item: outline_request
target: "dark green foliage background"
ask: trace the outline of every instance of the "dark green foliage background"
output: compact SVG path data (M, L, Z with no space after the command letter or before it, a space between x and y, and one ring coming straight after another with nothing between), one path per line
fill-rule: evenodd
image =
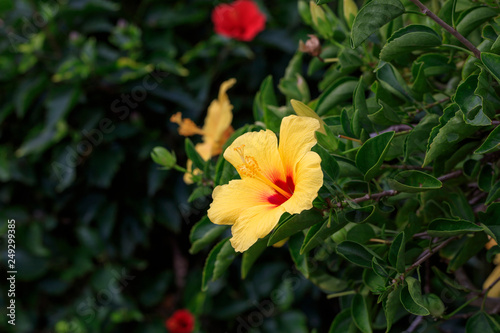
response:
M216 97L221 81L234 77L239 81L229 93L235 112L234 128L251 121L253 97L266 75L281 77L305 30L301 27L296 2L276 1L263 5L268 19L267 29L251 43L241 43L224 39L214 34L209 14L218 1L164 1L48 0L44 1L1 1L0 10L0 220L1 267L3 272L7 262L7 218L16 220L16 325L14 329L6 322L7 286L2 276L0 299L0 331L21 332L165 332L164 321L175 309L189 307L197 315L197 325L207 332L234 331L239 323L236 317L249 313L276 288L283 288L287 300L263 327L270 332L276 326L305 331L307 316L312 326L330 325L321 319L320 303L312 300L324 299L319 292L310 292L311 285L298 274L294 275L302 286L293 293L281 282L283 274L290 271L292 261L262 259L258 270L241 283L237 269L207 293L201 293L201 272L208 249L194 256L189 255L188 231L208 207L207 199L187 204L189 191L178 172L160 170L150 159L150 150L159 144L177 152L180 163L184 164L183 139L169 121L170 114L179 111L202 126L207 106ZM91 133L94 143L86 147L81 144L87 140L85 133ZM102 132L102 119L110 119L104 126L108 133ZM273 256L282 257L280 249ZM116 282L123 288L116 292Z

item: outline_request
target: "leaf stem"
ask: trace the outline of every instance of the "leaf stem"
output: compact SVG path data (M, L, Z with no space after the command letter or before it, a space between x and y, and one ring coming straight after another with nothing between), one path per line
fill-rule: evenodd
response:
M327 295L327 297L328 299L340 297L350 295L356 294L356 291L352 290L348 290L350 291L346 291L332 294Z
M437 23L456 38L464 45L470 50L471 50L474 56L479 59L480 57L480 51L468 40L455 29L450 26L435 14L431 11L423 4L418 0L409 0L413 3L426 15Z
M351 141L356 142L360 144L362 144L361 140L357 139L342 135L339 134L338 137L341 138L346 139Z

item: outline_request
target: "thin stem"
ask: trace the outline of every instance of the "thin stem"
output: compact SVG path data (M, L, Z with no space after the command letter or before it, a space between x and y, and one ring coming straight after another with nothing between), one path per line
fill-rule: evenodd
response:
M455 29L449 25L441 19L418 0L409 0L412 2L426 15L437 23L450 33L456 38L464 45L473 52L474 56L479 59L481 53L472 43L463 36Z
M472 56L475 56L473 52L470 51L465 48L456 45L448 44L441 44L440 47L449 48L459 50L468 54Z
M422 111L438 105L442 103L446 102L450 100L450 97L447 97L435 102L424 106L420 109L418 109L417 108L416 113L418 113Z
M471 303L479 298L479 296L475 296L464 303L452 312L449 314L442 317L446 320L450 318L460 311Z
M461 174L462 176L462 170L458 170L444 175L440 177L438 177L438 180L443 181L454 178L459 177Z
M382 165L381 167L382 169L389 168L393 169L412 170L427 170L431 171L434 169L431 167L425 167L410 165Z
M454 240L458 238L458 236L454 236L454 237L449 238L444 241L440 244L433 248L425 250L421 255L419 259L408 268L406 269L405 273L407 273L412 270L416 268L426 261L434 254Z
M357 139L342 135L337 136L340 138L346 139L351 141L356 142L360 144L362 144L361 140Z
M424 318L423 316L418 316L411 324L405 332L410 333L414 332L419 325L421 323Z
M341 292L327 295L327 297L328 299L340 297L349 295L356 294L356 291L352 290L348 290L350 291Z

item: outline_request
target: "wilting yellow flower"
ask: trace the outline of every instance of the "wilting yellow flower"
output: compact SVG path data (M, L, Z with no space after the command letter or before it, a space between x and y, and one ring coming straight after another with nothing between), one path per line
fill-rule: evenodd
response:
M323 183L323 174L320 166L321 158L310 149L316 144L315 132L320 126L318 120L308 117L300 117L292 115L284 118L281 124L280 133L280 142L278 147L276 135L271 130L247 133L237 138L224 152L224 158L232 164L237 170L242 179L232 180L227 185L217 186L213 192L213 201L208 212L209 219L215 224L232 225L232 233L231 244L236 251L242 252L246 250L260 238L264 237L271 232L278 222L282 213L296 214L313 207L312 203Z
M182 119L181 113L179 112L171 116L170 121L179 124L178 131L180 135L187 136L191 136L197 134L203 135L203 142L194 146L199 155L206 161L212 157L218 155L222 152L223 145L234 131L231 125L233 115L232 112L233 107L230 102L226 92L237 82L234 78L221 83L219 91L218 99L212 101L209 107L203 128L199 128L191 119L186 118ZM192 183L192 160L187 160L187 169L189 172L184 175L184 181L188 184ZM195 169L193 174L198 174L202 171Z

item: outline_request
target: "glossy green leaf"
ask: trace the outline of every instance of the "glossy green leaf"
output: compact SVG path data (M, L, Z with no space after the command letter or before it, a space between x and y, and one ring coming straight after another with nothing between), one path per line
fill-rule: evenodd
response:
M187 137L185 140L185 150L188 157L193 163L193 166L201 170L204 170L206 163L203 159L195 149L195 147L191 140Z
M373 178L376 174L380 168L384 160L385 155L393 138L394 138L395 132L392 131L381 134L366 141L361 147L358 151L356 155L356 166L365 174L364 179L369 180Z
M251 268L260 256L265 250L267 247L268 236L264 238L260 239L255 243L247 250L243 253L242 257L241 270L241 274L242 280L246 278Z
M342 102L349 99L353 97L353 92L357 85L357 79L352 77L344 77L337 80L330 85L319 97L317 105L315 110L318 115L321 116L329 114L329 110L330 111L336 107Z
M350 241L345 241L338 244L337 249L336 249L339 254L349 261L359 266L367 268L371 268L372 261L373 257L379 257L375 253L364 246L358 243Z
M488 314L481 311L476 314L467 320L466 328L465 333L475 333L479 332L484 333L496 333L500 332L500 325L497 320Z
M324 221L322 214L316 210L312 209L313 210L303 211L302 213L286 218L281 222L280 222L271 235L267 244L269 246L274 244L302 230L310 227L316 224L320 224L321 221Z
M493 203L487 208L486 212L480 212L478 213L481 224L484 228L484 231L490 236L498 243L500 244L500 219L498 218L500 215L500 203Z
M321 167L325 176L327 176L331 181L335 181L339 175L340 169L338 164L334 157L326 150L317 144L312 150L320 155L321 161Z
M482 24L488 20L488 19L497 15L497 11L492 8L484 6L479 7L475 7L468 10L460 15L458 23L456 29L460 34L466 37L475 29Z
M351 311L351 315L353 320L355 324L361 332L366 333L370 333L372 332L370 316L369 313L365 298L360 294L355 294L352 301Z
M500 181L497 181L492 187L485 201L485 204L488 205L490 204L499 198L500 198Z
M454 151L460 143L463 140L477 131L477 127L465 123L463 119L463 115L462 111L458 110L454 114L445 124L437 129L435 136L431 132L430 143L424 160L423 167L442 155Z
M388 62L403 54L407 54L415 50L420 50L442 45L441 44L441 37L432 29L426 26L420 25L409 25L395 32L388 40L380 52L380 59Z
M309 229L307 233L300 251L301 254L306 253L323 243L325 239L341 229L347 224L347 221L343 219L338 219L335 214L331 214L323 223L316 224Z
M480 75L470 75L465 81L461 83L457 89L456 94L455 101L464 115L464 119L466 123L476 126L486 126L491 124L491 120L488 116L491 112L484 107L483 103L483 99L477 92L478 86L480 83L479 81Z
M202 280L202 290L206 291L208 287L208 283L215 280L221 276L234 259L236 254L230 243L229 238L226 238L220 242L212 249L207 258L205 264L203 271Z
M481 190L486 192L490 192L495 176L495 174L494 170L490 164L485 164L481 169L478 176L478 186Z
M481 60L486 68L493 76L499 83L500 81L500 55L486 52L481 52Z
M398 273L404 273L405 269L405 235L403 231L396 236L391 244L389 251L388 259L390 264L396 269Z
M445 306L442 300L435 294L430 293L432 294L429 294L423 295L423 304L429 311L431 315L438 318L442 316L445 310Z
M354 325L351 314L351 307L343 309L340 313L336 315L330 327L329 332L330 333L350 333L354 331L350 327ZM356 327L353 328L356 329Z
M424 172L416 170L407 170L399 173L392 179L388 179L388 182L391 188L400 192L407 192L412 193L438 189L442 187L442 183L436 178Z
M354 20L351 35L351 47L356 48L372 34L379 30L378 29L403 13L405 9L399 0L373 0L361 8Z
M379 100L378 103L380 107L379 110L368 115L369 120L375 124L388 126L402 123L401 122L401 118L393 108L382 100Z
M494 130L490 132L490 133L486 139L483 143L474 153L479 154L485 154L500 149L500 126L496 126Z
M488 241L486 234L482 232L477 232L472 237L468 237L465 242L454 256L449 263L447 270L451 272L456 270L461 267L471 258L484 248L484 246Z
M430 236L437 237L450 237L464 234L474 232L478 232L483 230L483 228L471 222L464 220L456 220L441 218L439 218L434 220L429 224L428 233Z
M389 332L395 319L396 319L396 315L401 305L400 297L402 288L396 285L396 288L389 293L386 300L383 301L383 305L384 313L386 318L387 326L386 332Z
M189 253L193 254L197 253L218 238L228 227L215 224L210 221L206 215L197 223L191 228L191 232L189 235L189 239L191 242L191 248L189 249Z
M424 306L424 301L421 294L421 287L419 281L412 277L406 277L407 286L402 289L400 297L401 302L406 310L411 313L415 315L422 316L426 316L430 314L429 310Z
M300 250L302 246L305 237L304 237L303 233L297 233L289 237L288 246L291 258L295 264L295 266L307 279L309 276L309 267L307 261L307 254L305 255L300 254Z
M375 206L371 205L367 205L369 206L360 207L360 208L345 212L345 217L348 222L357 223L364 223L369 222L370 218L372 218L373 217L376 210Z

